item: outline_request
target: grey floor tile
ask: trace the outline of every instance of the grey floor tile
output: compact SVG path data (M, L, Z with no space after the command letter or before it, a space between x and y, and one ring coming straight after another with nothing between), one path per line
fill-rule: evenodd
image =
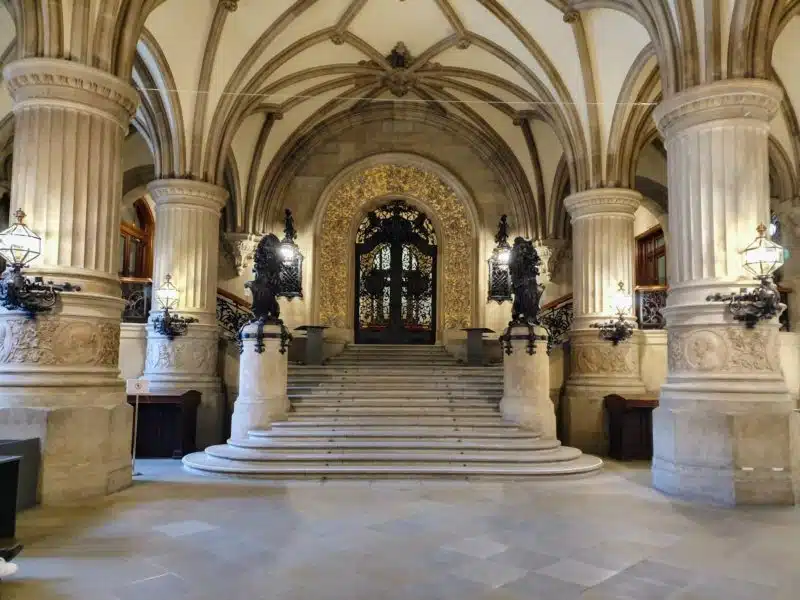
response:
M565 559L551 565L536 570L536 573L562 580L567 582L581 585L587 587L595 586L614 575L619 571L615 570L602 568L586 563L571 559Z
M586 588L580 585L533 572L529 573L523 577L502 587L501 588L528 600L578 600Z
M587 590L582 597L586 600L599 600L607 598L613 598L629 600L666 600L675 592L679 590L677 587L631 576L624 573L620 573Z
M630 567L621 573L629 576L664 584L675 587L680 588L688 586L698 578L698 573L695 571L649 560L644 560Z
M491 560L472 560L457 568L452 571L455 576L472 581L483 584L491 588L497 588L519 579L526 575L528 570L495 562Z
M188 582L173 574L169 573L164 575L144 580L114 589L113 594L120 600L152 600L157 599L182 600L190 597L192 589Z
M472 557L484 559L500 553L506 551L508 546L487 537L475 537L471 538L466 538L452 542L443 546L442 549L461 553Z
M212 531L219 528L214 525L205 522L188 520L190 521L183 521L170 523L153 527L153 531L159 532L171 537L179 537Z

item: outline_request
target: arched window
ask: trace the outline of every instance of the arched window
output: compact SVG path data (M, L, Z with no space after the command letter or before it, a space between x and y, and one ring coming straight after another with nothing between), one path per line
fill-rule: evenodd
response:
M119 274L121 278L148 278L152 276L154 224L154 217L145 199L137 199L131 207L123 207L119 241L120 247L120 263Z

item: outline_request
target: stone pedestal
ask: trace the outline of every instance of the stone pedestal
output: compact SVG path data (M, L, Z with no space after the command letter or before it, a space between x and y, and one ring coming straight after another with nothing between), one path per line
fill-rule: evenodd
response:
M795 500L797 448L792 442L791 416L793 407L780 367L778 323L761 323L751 330L732 320L726 304L706 302L708 294L737 291L742 286L755 284L744 276L741 252L755 237L758 224L769 220L768 169L768 123L778 109L781 92L773 83L755 80L730 80L692 88L665 101L656 109L657 124L665 136L669 163L670 229L675 237L684 231L685 239L673 239L669 269L670 291L665 315L668 323L669 373L653 418L654 440L653 483L656 488L675 495L726 504L792 504Z
M153 316L160 310L154 295L168 274L172 276L172 282L179 291L179 302L176 312L183 316L196 318L199 322L190 325L187 334L171 342L148 327L148 343L144 377L151 382L150 388L153 393L180 393L192 389L203 393L198 413L197 444L200 449L222 440L224 410L217 365L218 331L216 320L216 295L219 254L219 216L229 194L222 188L200 181L169 179L151 182L148 188L156 204L156 226L153 281L154 291Z
M264 325L263 330L263 348L259 352L258 325L253 323L245 326L242 331L243 350L240 357L239 380L239 395L234 405L231 428L231 441L247 439L249 430L268 430L273 422L286 419L290 406L287 391L288 361L286 352L281 352L281 335L282 327L278 325Z
M504 418L517 424L521 427L538 432L543 439L556 439L556 425L555 408L550 396L550 361L547 352L547 333L544 328L534 327L535 334L543 338L535 342L535 353L531 355L528 351L528 327L512 327L510 332L512 353L504 355L504 393L500 406Z
M570 374L566 387L563 412L566 442L587 452L607 454L608 440L604 424L603 399L608 393L627 394L641 394L645 391L639 369L638 331L631 339L616 346L599 338L599 331L590 325L617 319L616 297L620 281L627 293L632 294L634 279L634 214L641 201L640 193L631 190L607 188L591 190L571 195L564 202L571 216L573 231L573 324L570 336ZM635 317L629 316L630 322L636 327ZM632 315L634 308L630 306L627 314Z
M9 63L4 70L5 82L14 102L15 126L11 209L21 208L28 216L25 222L43 238L42 254L27 272L58 283L69 282L82 287L80 293L63 293L54 311L33 321L18 313L0 313L0 438L39 437L43 445L39 497L47 505L112 492L131 484L130 446L132 414L118 370L122 302L118 277L122 144L138 102L137 92L126 82L99 70L66 60L31 58Z

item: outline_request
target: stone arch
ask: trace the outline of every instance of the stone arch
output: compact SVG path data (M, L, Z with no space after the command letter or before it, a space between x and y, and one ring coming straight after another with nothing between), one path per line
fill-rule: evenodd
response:
M313 321L340 330L352 331L355 304L353 282L354 243L357 226L370 209L393 198L402 199L424 212L432 221L438 237L440 256L437 278L438 297L437 324L437 341L446 337L446 331L468 327L476 322L478 302L478 217L471 194L457 178L436 163L417 156L397 153L373 156L358 162L343 170L324 190L314 215L314 295L312 301Z

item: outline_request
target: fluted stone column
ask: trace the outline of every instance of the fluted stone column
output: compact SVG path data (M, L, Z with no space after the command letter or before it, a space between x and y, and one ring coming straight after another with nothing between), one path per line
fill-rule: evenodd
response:
M202 392L202 400L198 415L197 443L201 447L219 442L222 436L224 409L220 393L220 382L217 372L218 330L216 322L216 295L219 254L219 216L228 196L227 191L215 185L193 180L169 179L153 181L147 188L156 203L156 226L153 282L156 290L169 274L180 295L177 312L184 316L197 318L199 322L190 325L187 334L171 341L148 327L147 355L144 374L154 392L177 393L192 389ZM154 301L153 315L160 309Z
M590 325L618 318L615 299L620 281L628 293L632 293L634 281L634 214L641 201L640 193L631 190L607 188L591 190L574 194L565 199L565 206L571 217L573 233L573 326L570 336L570 375L566 388L565 404L563 413L565 434L569 444L588 452L607 454L608 444L604 423L603 397L609 393L636 394L645 392L640 376L638 338L638 332L629 340L615 346L599 337L598 330ZM628 318L635 328L636 322L631 307Z
M791 403L780 367L778 323L761 323L752 330L733 320L725 304L705 302L709 293L737 291L743 285L753 285L743 271L741 251L755 238L757 225L769 218L768 159L769 122L778 109L781 91L771 82L755 80L730 80L697 87L663 101L654 114L665 139L668 154L671 246L669 265L670 292L665 313L668 328L669 370L653 420L654 437L653 482L655 487L672 494L729 504L754 503L790 503L794 501L792 461Z
M45 505L115 491L131 483L131 414L118 368L121 312L123 308L118 277L118 246L121 188L121 148L139 97L128 83L99 70L59 59L29 58L10 63L4 70L5 82L14 102L15 127L11 207L27 213L26 223L43 238L43 251L27 274L81 286L81 292L61 294L61 301L52 312L30 321L21 314L0 310L0 438L39 437L42 444L39 496Z

